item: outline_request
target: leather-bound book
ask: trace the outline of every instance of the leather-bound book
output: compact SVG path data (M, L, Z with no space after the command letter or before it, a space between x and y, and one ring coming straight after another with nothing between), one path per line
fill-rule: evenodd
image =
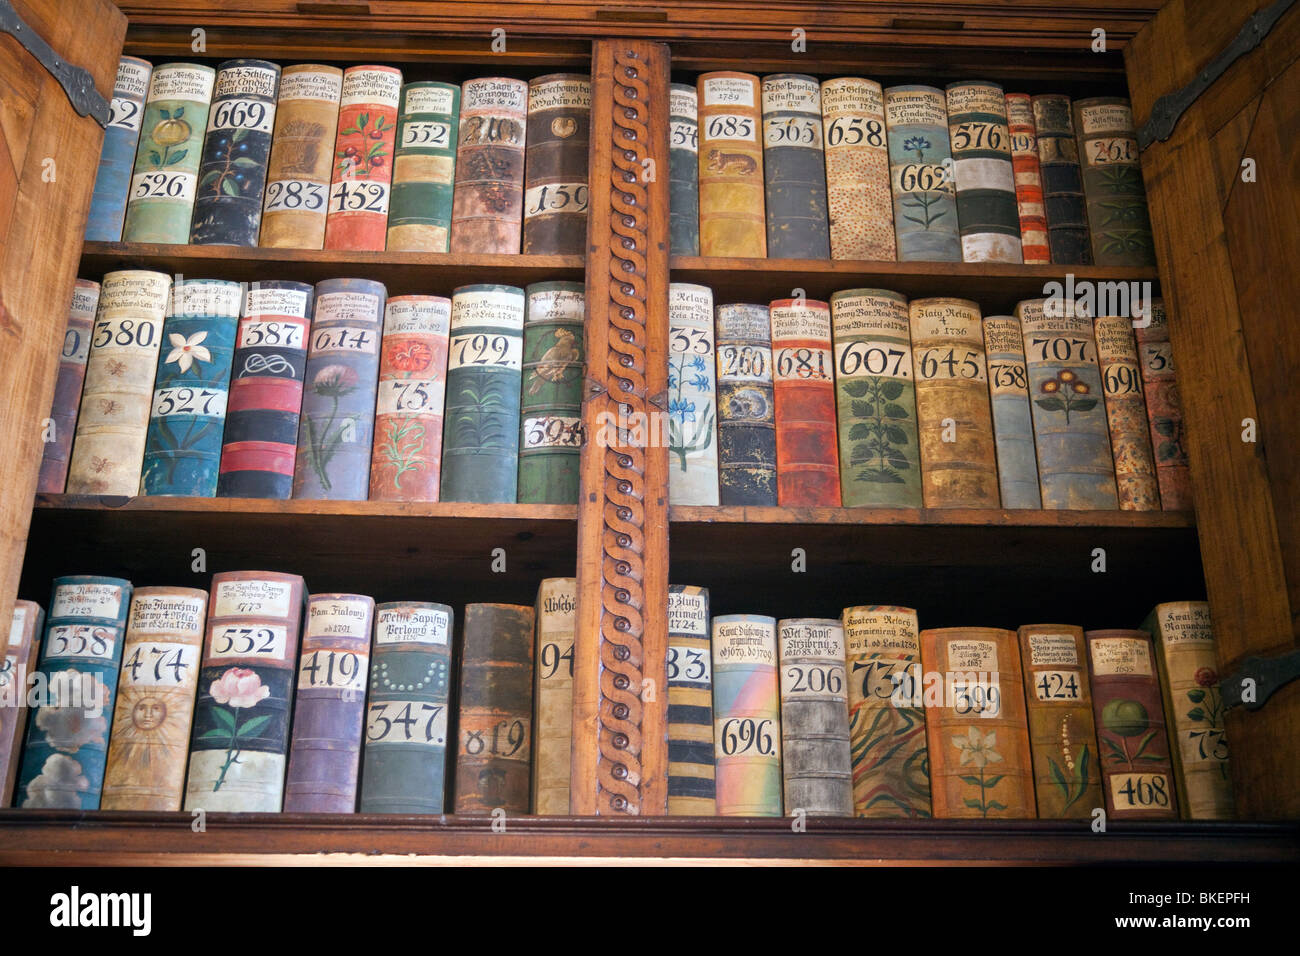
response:
M1078 143L1093 262L1099 266L1156 266L1154 245L1131 108L1127 98L1099 97L1073 101L1073 120Z
M109 122L105 132L85 232L85 241L116 242L120 240L152 68L149 61L123 55L119 61L110 108Z
M782 816L781 728L776 619L760 615L736 614L712 618L712 651L714 682L713 706L716 786L716 812L723 816Z
M27 808L95 810L99 808L122 655L124 629L132 592L131 582L118 578L91 576L73 576L54 579L38 666L45 679L48 697L30 711L14 805Z
M826 174L823 139L820 85L815 77L799 74L773 74L763 78L761 83L764 155L765 202L768 255L773 258L830 258Z
M164 586L138 588L134 593L125 634L114 719L100 808L107 810L174 811L181 809L208 600L207 591L189 588Z
M535 740L531 783L532 813L566 816L570 809L571 752L573 711L573 664L577 586L574 578L548 578L540 582L536 604L536 658L534 734Z
M1017 636L1013 631L981 627L955 627L920 631L922 664L926 674L942 674L942 700L936 704L914 684L915 695L925 697L933 814L935 818L1034 818L1037 813Z
M363 813L443 813L450 677L450 652L453 612L447 605L416 602L402 602L377 605L359 809Z
M168 63L153 69L138 142L121 239L125 242L183 244L188 242L199 168L215 74L211 67L192 63Z
M1004 509L1040 509L1042 505L1023 340L1019 321L1013 316L985 316L983 327L1001 503Z
M234 346L242 302L242 286L238 282L206 279L179 279L173 285L169 313L161 329L164 341L159 353L142 469L141 494L210 497L216 494Z
M1100 371L1114 462L1119 505L1122 510L1160 510L1161 504L1157 476L1151 448L1151 438L1132 320L1126 317L1105 316L1096 318L1094 325Z
M1048 509L1118 509L1114 469L1091 318L1072 300L1033 299L1020 302L1014 311L1022 330L1043 508Z
M528 85L525 81L498 77L467 80L462 87L461 111L455 172L450 249L452 253L488 254L511 254L520 252L523 203Z
M671 503L679 505L719 505L719 468L713 296L709 287L685 283L671 283L669 289L668 422L669 458L669 496Z
M979 307L974 301L955 298L913 299L909 306L917 408L917 427L921 453L923 499L925 507L998 508L1000 497L982 323Z
M699 248L702 256L761 258L767 256L761 110L759 77L749 73L723 71L702 74L697 80L699 123Z
M1031 98L1028 94L1008 93L1004 97L1008 125L1023 257L1024 264L1050 264L1051 258L1037 138Z
M884 90L884 98L898 261L962 261L962 247L951 164L945 92L927 85L893 86Z
M669 148L670 170L670 202L669 219L671 255L699 256L699 175L698 100L696 88L688 84L674 83L670 85L670 133Z
M831 257L835 259L893 261L897 259L883 93L879 83L869 79L847 77L821 82L821 92Z
M259 244L263 247L313 249L323 248L341 93L342 71L335 67L317 64L285 66L281 76L274 133L268 165L267 182Z
M317 282L307 361L292 496L305 499L366 500L368 489L386 289L383 284L366 279L336 279Z
M137 270L110 272L103 279L90 346L66 489L69 494L133 496L138 493L155 374L171 280L167 274Z
M1022 263L1020 227L1004 92L1000 85L984 81L950 83L946 89L950 142L954 168L958 218L961 236L963 261Z
M831 313L829 303L802 299L779 299L770 303L774 368L774 395L777 435L778 498L780 506L840 506L839 468L836 439L835 387L832 366Z
M526 307L523 340L518 487L518 502L572 504L578 501L579 459L584 434L582 422L582 379L585 366L585 288L581 282L538 282L526 287Z
M842 504L846 507L921 507L921 484L921 453L917 435L916 402L907 298L888 290L863 288L839 291L831 296L840 477Z
M460 677L457 761L455 773L455 814L488 814L495 810L524 814L530 811L530 766L532 747L534 608L504 604L466 604Z
M869 818L905 817L922 819L931 815L930 776L923 701L916 699L915 685L920 679L920 650L915 609L896 606L861 606L844 608L841 619L845 640L854 815Z
M588 199L588 160L591 120L591 80L587 74L552 74L533 78L528 85L528 100L522 236L522 252L528 254L583 254L586 249Z
M281 810L302 613L305 596L304 580L298 575L265 571L215 573L213 580L191 740L184 809L228 812L277 812Z
M94 320L101 289L99 283L78 278L74 287L60 359L54 394L39 473L37 491L44 493L63 493L67 480L70 456L82 394Z
M1179 819L1179 807L1164 709L1150 633L1140 630L1113 629L1088 631L1085 635L1088 646L1092 697L1100 753L1105 810L1114 819Z
M191 244L258 245L268 164L281 70L277 64L255 59L235 59L220 63L215 80L212 103L200 166L190 234Z
M375 604L371 597L353 594L314 594L309 598L306 609L285 788L284 812L321 812L350 813L355 811L365 715L366 692Z
M667 709L669 761L667 810L669 815L711 816L716 814L715 754L713 712L713 673L710 640L709 596L707 588L685 585L670 585L668 599L668 646L667 657L668 703Z
M1101 776L1083 628L1070 625L1023 625L1018 632L1034 770L1034 779L1039 818L1048 819L1090 819L1094 809L1102 806Z
M28 715L27 698L28 676L35 671L41 639L44 611L36 602L16 600L9 629L5 639L4 655L0 662L0 719L0 808L13 805Z
M313 309L314 287L306 283L271 279L246 292L236 340L217 490L219 497L254 497L288 499L292 492L310 320Z
M1146 409L1149 418L1153 456L1163 510L1191 510L1193 506L1189 461L1183 442L1184 432L1183 413L1178 381L1169 336L1168 317L1162 300L1157 299L1150 302L1149 324L1135 328Z
M453 291L445 409L441 499L447 501L515 503L517 489L525 291L518 287L489 284L462 286Z
M731 304L717 306L716 313L717 356L717 401L719 464L719 500L722 505L777 505L775 414L772 389L772 359L769 311L767 305Z
M428 81L405 84L402 88L393 166L393 179L386 245L387 251L447 252L449 247L455 163L460 107L460 88L453 84Z
M854 809L846 687L844 635L840 620L801 618L781 620L778 626L780 669L783 793L787 816L801 810L808 816L853 816Z
M1079 159L1069 97L1056 94L1044 94L1032 97L1032 101L1052 263L1092 265L1092 253Z
M387 233L398 109L402 79L401 71L391 67L367 65L350 67L343 74L337 132L334 145L334 161L323 247L329 250L383 251L385 247Z

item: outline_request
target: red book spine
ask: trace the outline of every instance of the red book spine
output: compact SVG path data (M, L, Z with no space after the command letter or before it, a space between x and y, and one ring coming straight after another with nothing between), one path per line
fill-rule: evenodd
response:
M324 244L325 250L384 251L386 241L397 117L402 75L398 69L381 66L356 66L346 70L343 77L339 118Z
M825 302L799 299L779 299L770 303L774 376L778 502L779 506L840 506L841 499L837 448L836 413L833 373L830 306Z
M1036 130L1031 97L1027 94L1007 93L1005 97L1008 119L1015 186L1021 232L1023 260L1025 264L1049 264L1051 259Z
M1183 412L1172 350L1169 339L1168 318L1162 299L1153 299L1148 306L1147 325L1137 324L1134 329L1150 427L1152 447L1161 503L1164 510L1191 510L1193 505L1189 460L1183 442Z

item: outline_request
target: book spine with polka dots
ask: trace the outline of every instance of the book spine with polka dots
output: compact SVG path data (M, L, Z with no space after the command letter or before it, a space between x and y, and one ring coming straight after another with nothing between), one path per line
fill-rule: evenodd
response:
M883 92L879 83L863 78L837 78L821 83L822 115L826 171L831 258L836 259L889 261L897 259L893 204L890 186L889 155L885 121Z

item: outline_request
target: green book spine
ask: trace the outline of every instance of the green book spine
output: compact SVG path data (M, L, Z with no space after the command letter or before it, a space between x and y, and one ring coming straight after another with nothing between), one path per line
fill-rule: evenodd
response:
M579 459L583 436L581 407L584 342L585 289L581 282L544 282L527 286L523 347L520 438L519 445L518 502L572 504L578 500Z
M387 233L387 250L448 252L461 90L456 85L430 81L407 84L402 88L394 162L392 193Z
M1083 185L1094 263L1099 266L1152 266L1156 265L1152 233L1129 100L1120 98L1104 97L1074 101L1073 108L1075 133L1078 139Z

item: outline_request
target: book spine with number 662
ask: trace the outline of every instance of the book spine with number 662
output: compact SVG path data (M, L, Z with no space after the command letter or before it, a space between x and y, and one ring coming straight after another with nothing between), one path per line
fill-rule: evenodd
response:
M962 244L959 231L945 92L929 86L909 85L884 89L884 98L898 261L962 261Z

